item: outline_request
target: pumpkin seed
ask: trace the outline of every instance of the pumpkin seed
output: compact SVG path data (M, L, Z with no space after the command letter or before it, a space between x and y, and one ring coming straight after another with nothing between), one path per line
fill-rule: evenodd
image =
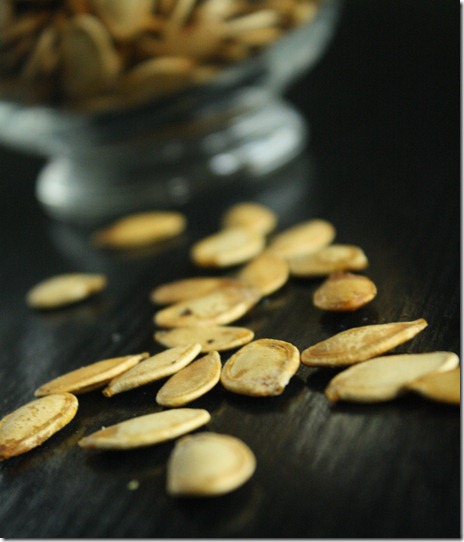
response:
M248 343L254 338L254 332L250 329L242 327L224 326L211 326L203 327L193 326L191 327L179 327L167 330L162 330L155 332L154 339L161 344L167 347L181 346L195 342L200 344L201 348L200 352L205 353L213 351L223 351L238 347Z
M314 293L313 298L313 302L315 306L323 310L334 311L354 311L364 306L372 300L377 295L377 289L374 283L367 277L350 273L338 272L330 275Z
M270 242L268 249L274 253L284 258L292 258L298 255L316 252L332 242L336 234L336 230L330 222L320 219L313 219L298 224L287 229L276 235Z
M233 491L245 483L254 473L256 466L256 459L252 451L241 439L228 435L208 432L203 432L184 437L176 442L174 449L168 461L167 472L167 492L173 496L193 496L197 497L221 495Z
M107 284L106 276L98 274L76 273L70 273L53 276L42 281L29 290L26 295L26 303L31 307L39 309L51 309L60 308L83 300L99 292L105 288Z
M127 0L87 0L90 6L105 23L113 36L119 39L129 39L144 29L145 22L149 17L154 6L154 0L137 0L137 2L127 2Z
M359 271L365 269L368 265L368 260L362 249L354 245L333 244L313 253L299 255L289 258L288 262L291 276L300 277L315 277L324 276L337 271Z
M298 348L285 341L270 339L259 339L246 345L228 359L223 368L221 375L221 383L227 390L240 394L254 396L273 396L281 394L291 378L296 372L300 364Z
M167 407L179 407L191 402L200 397L212 389L219 381L222 366L219 353L214 350L205 356L187 366L169 378L165 384L161 387L156 396L156 401L159 405Z
M171 348L148 358L134 366L119 376L111 380L106 388L101 392L107 397L142 386L165 377L172 375L186 366L197 356L200 351L200 344L191 344Z
M140 353L142 354L130 355L121 357L105 359L69 372L54 379L39 387L35 392L35 396L39 397L45 395L66 392L77 394L89 392L104 386L114 378L126 371L144 359L149 357L149 353Z
M325 366L343 366L350 365L364 361L384 353L411 339L420 332L428 325L424 318L413 321L363 326L349 329L307 348L301 353L301 362L308 366L320 367Z
M407 384L406 388L423 396L434 401L442 402L456 405L460 405L460 390L461 386L460 375L460 367L444 372L437 372L429 373Z
M171 305L157 312L154 318L155 324L160 327L166 327L211 326L228 324L240 318L254 306L261 298L259 292L254 288L243 285L236 285L223 288L193 299Z
M174 439L198 428L209 422L211 418L209 412L203 409L178 408L132 418L97 431L81 439L78 443L81 448L115 449L129 449L148 446Z
M325 394L330 401L379 402L394 399L406 391L408 384L425 375L429 376L433 373L454 369L459 363L459 358L454 353L446 352L432 352L419 354L405 354L377 357L358 364L343 371L333 378L326 389Z
M149 211L145 212L132 214L121 218L112 224L97 231L92 236L92 241L96 244L100 246L117 249L125 249L145 247L178 235L184 231L186 227L186 217L181 213L173 211Z
M237 278L243 282L252 286L260 291L262 296L270 295L285 285L289 276L289 269L286 260L277 255L267 251L257 256L242 268L237 274Z
M0 459L7 459L27 452L40 445L68 424L74 417L78 408L78 400L74 395L67 393L59 393L36 399L20 407L3 418L0 422Z
M221 224L223 228L236 228L236 227L248 229L258 234L265 235L269 233L276 227L277 219L276 213L266 206L255 202L241 202L229 208L222 216Z

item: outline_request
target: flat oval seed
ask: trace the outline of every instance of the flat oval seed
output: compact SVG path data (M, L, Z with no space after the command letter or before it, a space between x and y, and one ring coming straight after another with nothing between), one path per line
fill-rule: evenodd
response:
M459 359L456 354L448 352L433 352L418 354L406 354L378 357L358 364L343 371L333 378L326 389L325 394L329 400L335 402L341 400L359 402L376 402L387 401L395 398L406 391L407 384L425 375L439 371L445 371L455 368L459 363Z
M201 240L194 244L191 250L191 257L194 263L202 267L209 267L222 268L240 264L251 259L262 251L265 245L265 240L264 236L244 228L228 228L220 231Z
M195 496L199 497L220 495L231 492L245 483L254 473L256 466L256 458L248 446L238 438L222 434L205 432L185 437L176 442L174 449L168 461L167 470L167 492L173 496Z
M129 39L143 29L145 21L149 16L154 5L154 0L137 0L137 2L132 2L128 3L127 0L89 0L90 5L109 28L112 35L119 39Z
M116 249L124 249L139 248L151 245L168 239L177 236L185 230L187 222L185 216L181 213L173 211L150 211L148 212L138 213L126 216L116 221L112 224L97 231L93 234L91 239L96 245Z
M199 297L218 289L237 284L237 280L232 278L222 277L194 277L190 278L182 279L160 285L151 291L150 298L153 303L160 304L171 304Z
M172 375L186 366L197 356L200 351L200 344L187 344L189 345L175 347L162 352L150 357L139 363L121 375L111 380L106 388L101 392L107 397L142 386L165 377Z
M89 392L104 386L114 378L126 371L144 359L149 357L148 353L139 354L107 359L82 367L60 376L39 387L34 394L38 397L54 393L68 392L78 394Z
M406 388L410 391L415 392L428 399L435 401L458 405L460 404L460 390L461 386L460 373L460 366L445 372L436 372L427 374L407 384Z
M300 223L276 235L269 245L268 250L284 258L290 258L298 255L311 253L319 250L332 242L336 235L336 231L334 227L330 222L320 219L315 219Z
M325 366L342 366L351 365L378 356L411 339L420 332L429 324L422 318L414 321L362 326L344 331L305 349L301 355L301 362L308 366L320 367Z
M159 390L156 397L156 401L159 405L167 407L179 407L191 402L200 397L209 391L219 382L222 365L218 352L213 351L173 375Z
M299 366L299 350L294 346L287 342L271 339L260 339L246 345L228 359L223 368L221 375L221 383L228 390L235 393L252 396L271 396L280 395Z
M313 302L315 306L323 310L332 311L354 311L364 306L372 300L377 295L377 289L374 283L367 277L350 273L338 272L330 275L313 294Z
M365 269L368 265L368 260L361 248L353 245L349 245L333 244L313 253L306 254L293 257L288 259L290 274L294 277L306 277L310 278L315 277L325 276L338 271L359 271Z
M266 235L272 231L276 226L277 222L277 217L274 211L267 207L261 204L253 202L243 202L230 207L224 214L221 221L222 228L236 228L236 227L248 229L254 232L262 235Z
M78 401L75 396L67 393L50 395L31 401L4 417L0 422L0 459L7 459L25 453L41 444L69 423L74 417L78 408Z
M155 324L160 327L212 326L228 324L240 318L258 302L261 297L258 291L254 288L245 286L241 286L227 287L188 301L176 303L157 312L154 318Z
M254 332L250 329L242 327L224 326L210 326L204 327L194 326L192 327L180 327L167 330L163 330L157 331L154 335L154 339L161 344L167 347L181 346L195 342L201 345L200 353L205 353L213 351L223 351L242 346L250 342L254 337Z
M39 309L51 309L63 307L83 300L99 292L105 288L107 284L106 276L98 274L76 273L70 273L53 276L39 283L27 292L26 297L26 303L31 307Z
M255 287L260 291L263 296L269 295L273 293L283 286L287 282L289 275L289 269L286 260L270 252L264 252L253 259L238 272L237 278L245 283Z
M203 426L210 421L211 417L208 411L202 409L180 408L154 413L129 419L98 431L85 437L78 442L79 446L83 448L114 449L129 449L148 446L171 440Z

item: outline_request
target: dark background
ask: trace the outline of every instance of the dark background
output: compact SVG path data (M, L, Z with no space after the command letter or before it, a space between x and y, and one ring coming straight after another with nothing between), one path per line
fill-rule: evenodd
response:
M36 450L0 464L0 536L11 538L67 537L158 538L180 537L373 538L460 538L460 409L412 396L377 405L340 404L331 407L322 392L336 371L301 367L281 397L261 399L234 396L219 387L190 405L210 409L212 420L206 429L235 435L247 442L257 456L257 471L251 480L237 491L217 499L172 499L165 492L166 462L173 444L119 453L83 451L75 444L82 436L102 426L155 410L156 384L108 400L98 392L80 396L80 410L72 423ZM426 317L429 327L395 352L460 351L460 5L452 0L348 0L336 36L319 64L290 88L287 96L309 120L312 138L306 154L284 173L289 192L269 192L255 198L275 206L283 226L313 217L327 218L337 227L337 242L361 245L371 261L366 273L378 286L378 296L369 306L352 314L326 315L312 307L311 296L319 281L294 280L260 304L238 323L251 327L258 337L273 337L293 342L300 350L347 327ZM247 194L198 203L186 210L193 225L185 237L150 254L104 254L96 252L75 232L46 218L34 198L34 181L43 161L11 150L0 149L1 294L0 299L0 416L31 400L34 388L56 375L106 357L159 348L152 340L154 307L148 302L148 291L160 283L198 273L188 259L188 249L196 238L211 232L223 208ZM46 314L29 311L24 303L24 293L42 277L75 270L107 272L109 290L83 304ZM296 177L304 178L303 195L291 196ZM140 483L134 492L126 487L132 479Z

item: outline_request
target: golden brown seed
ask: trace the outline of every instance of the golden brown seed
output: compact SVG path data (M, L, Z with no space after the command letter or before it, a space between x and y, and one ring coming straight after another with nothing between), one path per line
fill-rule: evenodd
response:
M154 5L154 0L137 0L137 2L127 2L127 0L88 0L89 4L109 28L112 35L118 39L128 39L134 36L144 28L145 22L148 18Z
M119 376L111 380L106 388L101 392L107 397L142 386L165 377L172 375L186 366L197 356L200 351L200 344L191 344L171 348L148 358L134 366L130 369Z
M330 401L378 402L391 400L404 393L409 384L419 378L434 373L454 369L459 363L459 358L454 353L446 352L433 352L418 354L406 354L378 357L358 364L345 370L332 379L324 393Z
M263 296L270 295L286 284L289 277L289 270L287 262L284 258L270 252L266 251L256 257L243 267L237 274L237 278L245 283L257 288Z
M20 407L3 418L0 422L0 459L7 459L25 453L41 444L69 423L74 417L78 408L78 401L76 397L68 393L61 393L46 396L32 401Z
M245 483L254 473L256 466L256 458L248 446L238 438L229 435L207 432L203 432L184 437L177 442L168 461L167 472L167 492L173 496L205 497L225 494L236 489Z
M178 280L163 284L153 289L150 294L150 298L153 303L160 304L168 304L180 302L204 295L218 289L221 289L227 286L233 286L237 284L237 280L232 278L224 277L194 277Z
M171 305L157 312L154 318L155 324L160 327L212 326L228 324L240 318L254 306L261 298L260 294L254 287L238 286L229 286L197 298Z
M42 281L27 292L26 297L26 303L31 307L39 309L55 309L81 301L99 292L105 288L107 284L107 278L103 275L97 274L75 273L71 273L53 276Z
M156 396L156 401L159 405L167 407L179 407L187 404L202 396L213 388L219 381L222 366L219 353L214 351L192 363L169 378L167 382L161 387Z
M39 387L35 392L35 396L39 397L50 394L67 392L77 394L89 392L104 386L114 378L148 357L148 352L139 354L107 359L79 368L56 378Z
M195 326L191 327L180 327L167 330L160 330L154 333L154 339L161 344L167 347L171 347L184 345L192 343L200 343L201 347L200 352L205 353L213 351L223 351L242 346L250 342L254 337L254 332L250 329L242 327L224 326L210 326L204 327Z
M221 375L221 383L227 390L240 394L254 396L270 396L281 395L289 381L300 365L298 348L287 342L271 339L259 339L246 345L228 359L223 368Z
M270 242L268 249L274 253L286 259L295 257L302 254L306 254L316 252L332 242L336 234L336 230L330 222L320 219L313 219L293 226L276 235Z
M185 230L187 222L185 216L181 213L173 211L150 211L141 213L131 214L116 221L112 224L99 230L93 234L92 241L97 245L114 249L128 249L145 247L176 236Z
M224 214L221 221L222 228L236 228L236 227L248 229L258 234L265 235L269 233L276 227L277 219L276 213L266 206L255 202L243 202L230 207Z
M460 405L460 390L461 386L460 375L460 366L445 372L436 372L427 374L407 384L406 388L423 396L434 401L442 402L456 405Z
M323 310L332 311L354 311L364 306L372 300L377 295L377 289L374 283L367 277L350 273L338 272L330 275L313 294L313 302L315 306Z
M292 276L309 278L314 277L325 276L337 271L359 271L365 269L368 265L368 260L361 248L353 245L349 245L333 244L313 253L299 255L292 257L288 260L290 272Z
M208 411L202 409L181 408L167 410L133 418L105 428L85 437L78 442L79 446L83 448L116 449L128 449L148 446L171 440L203 426L210 421L211 417Z
M342 366L351 365L378 356L411 339L420 332L429 324L422 318L414 321L399 322L384 324L370 325L349 329L305 349L301 355L301 362L308 366L320 367L325 366Z
M254 257L262 251L265 244L265 240L264 236L244 228L239 228L235 227L222 230L201 240L194 244L191 250L191 256L194 263L202 267L208 267L223 268L243 263Z

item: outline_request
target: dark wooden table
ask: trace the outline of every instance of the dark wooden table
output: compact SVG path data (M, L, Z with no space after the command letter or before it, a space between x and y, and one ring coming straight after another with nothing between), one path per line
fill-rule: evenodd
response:
M263 399L235 396L218 387L191 405L209 409L213 418L206 429L238 436L248 443L258 458L254 477L239 490L218 499L172 499L165 492L166 464L173 442L137 451L94 453L78 448L78 439L103 425L155 410L156 384L109 399L98 392L80 396L80 410L72 423L36 450L0 464L0 536L11 538L85 537L140 538L272 538L379 537L460 538L460 409L409 395L381 405L329 404L322 391L336 371L301 367L281 397ZM459 6L457 2L402 0L348 1L335 39L317 67L290 88L289 97L307 117L312 133L308 151L284 173L280 187L270 187L255 197L278 210L282 227L313 217L323 217L335 223L338 242L362 245L371 263L366 273L378 286L378 297L365 308L351 314L326 315L312 306L311 295L319 281L293 280L239 321L255 330L256 336L286 339L301 349L344 329L365 324L426 318L430 326L413 340L397 348L396 352L460 351L460 243ZM244 192L218 197L215 204L200 201L186 209L192 225L185 237L150 254L104 254L89 247L85 237L47 218L34 200L34 181L43 161L5 148L0 155L1 294L0 299L0 416L31 400L33 390L49 378L99 359L141 351L157 352L148 293L157 284L198 273L188 258L188 249L195 239L213 231L223 208L249 195ZM82 304L45 314L31 311L25 306L24 293L42 277L75 270L105 272L110 283L106 292ZM127 484L137 479L139 488L131 491Z

